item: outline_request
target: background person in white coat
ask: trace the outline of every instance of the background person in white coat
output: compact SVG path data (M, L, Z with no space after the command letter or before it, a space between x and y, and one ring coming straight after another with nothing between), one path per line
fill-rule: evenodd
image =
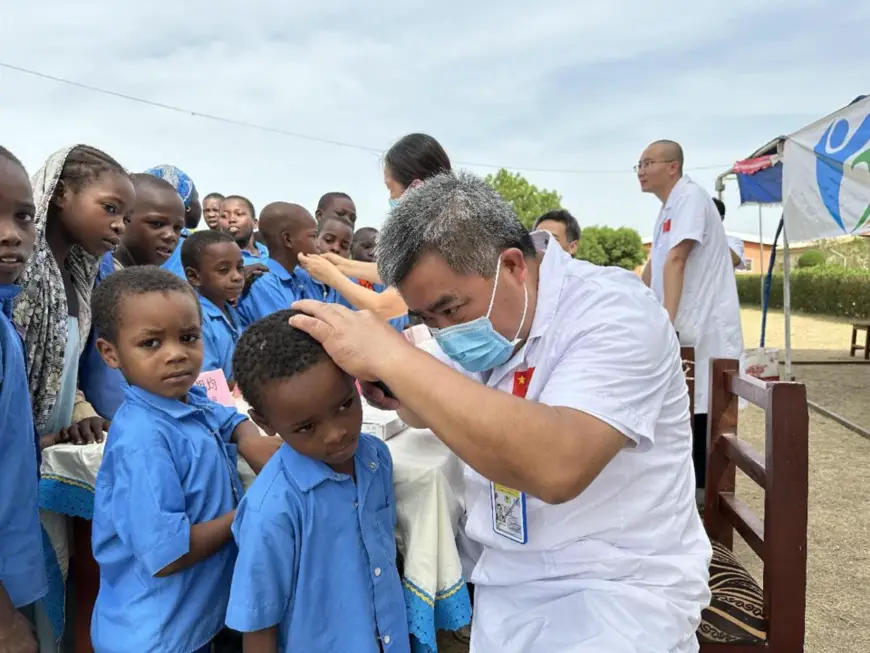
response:
M733 267L737 270L745 270L746 268L744 243L742 239L736 236L727 235L726 231L726 238L730 251ZM726 208L724 202L717 198L711 198L723 222L726 214Z
M679 335L681 344L695 347L695 391L693 440L693 454L698 500L702 501L705 486L707 421L711 357L739 358L743 351L742 325L731 252L719 212L707 192L683 173L684 152L678 143L665 140L651 143L642 154L636 169L642 190L654 195L663 203L654 228L650 257L642 277L665 308Z
M507 204L482 179L466 174L441 174L410 190L392 211L378 237L378 269L383 282L396 286L409 307L433 330L446 364L413 346L370 314L304 300L293 305L311 316L295 316L290 322L319 339L339 366L362 380L366 397L381 408L398 409L409 425L429 428L466 463L466 534L483 549L469 579L476 585L470 650L474 653L685 653L699 650L695 632L707 601L710 546L695 506L687 391L675 332L656 298L630 272L571 259L551 236L539 231L541 250ZM369 381L382 380L398 398L391 401Z

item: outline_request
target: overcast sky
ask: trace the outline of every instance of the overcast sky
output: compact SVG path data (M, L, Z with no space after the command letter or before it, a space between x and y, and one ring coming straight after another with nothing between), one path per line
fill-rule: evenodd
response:
M0 61L170 105L363 147L355 149L273 134L113 98L0 68L0 142L22 158L32 174L56 148L79 141L105 149L132 171L170 162L189 172L202 194L212 191L247 195L258 209L273 200L295 201L313 209L322 192L348 191L358 204L359 225L379 226L388 207L379 153L408 131L426 131L440 140L454 161L484 175L492 170L468 163L492 164L521 172L537 185L558 190L582 225L632 226L648 237L658 209L656 198L641 194L631 168L648 141L663 137L681 141L689 174L712 191L715 176L775 136L795 130L867 93L867 30L870 25L870 3L853 0L659 0L441 1L363 2L349 0L216 2L47 1L3 3ZM731 231L757 232L757 209L737 210L736 182L726 196ZM619 171L602 174L533 171L540 169ZM764 215L772 233L779 211L769 208Z

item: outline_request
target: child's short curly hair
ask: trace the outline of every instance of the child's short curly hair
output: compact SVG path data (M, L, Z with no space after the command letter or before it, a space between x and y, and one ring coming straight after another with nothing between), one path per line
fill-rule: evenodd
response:
M273 381L291 378L331 358L320 343L305 332L290 326L289 318L300 312L293 310L282 310L257 321L247 328L237 343L232 363L235 379L244 397L254 411L263 416L263 386Z

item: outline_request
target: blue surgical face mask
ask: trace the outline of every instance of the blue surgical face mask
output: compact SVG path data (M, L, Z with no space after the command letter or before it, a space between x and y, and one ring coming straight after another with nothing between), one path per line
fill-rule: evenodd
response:
M496 331L490 320L499 278L501 260L499 259L493 291L488 310L486 315L466 323L456 325L442 329L431 329L432 334L444 354L470 372L475 373L490 370L503 364L508 361L515 347L519 342L519 336L526 319L528 304L528 291L524 283L525 294L523 314L514 339L510 341Z
M389 201L390 209L391 209L395 208L398 204L399 202L399 198L390 198Z

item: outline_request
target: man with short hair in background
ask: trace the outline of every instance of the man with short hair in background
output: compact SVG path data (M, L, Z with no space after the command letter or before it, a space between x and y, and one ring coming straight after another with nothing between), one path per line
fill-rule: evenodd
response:
M653 194L663 203L654 230L650 258L643 272L643 279L663 305L679 335L681 344L695 347L695 392L693 432L693 460L696 478L696 498L702 502L705 485L707 420L711 358L739 358L743 351L743 343L739 304L730 251L722 220L709 194L683 173L684 155L680 144L669 140L661 140L648 145L635 168L642 191Z
M569 255L574 256L578 248L581 235L581 231L578 222L571 213L563 209L557 209L543 214L535 221L534 230L542 230L551 233L559 244Z
M746 270L745 257L745 253L743 240L735 236L731 236L726 234L726 236L730 251L732 263L735 269L742 270ZM726 209L724 202L717 198L711 198L718 211L724 223Z

